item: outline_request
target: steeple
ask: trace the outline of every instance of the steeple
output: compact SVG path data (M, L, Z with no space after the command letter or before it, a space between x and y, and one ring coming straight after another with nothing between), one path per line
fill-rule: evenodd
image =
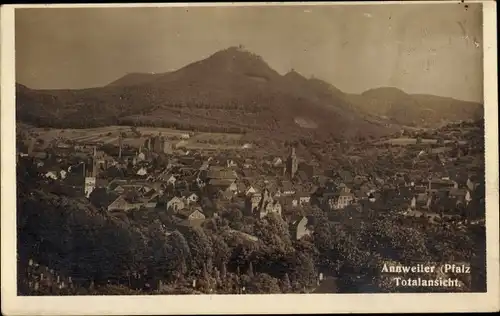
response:
M298 162L296 154L295 146L293 145L291 146L290 147L290 153L286 163L286 174L292 179L294 178L298 168Z

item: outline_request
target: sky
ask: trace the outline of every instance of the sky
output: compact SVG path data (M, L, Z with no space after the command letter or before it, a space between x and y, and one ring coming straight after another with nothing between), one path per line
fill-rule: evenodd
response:
M432 94L479 102L483 100L482 37L482 21L481 4L469 4L467 9L463 4L453 2L446 4L418 4L301 6L126 8L44 8L16 10L16 81L35 89L75 89L103 86L128 73L139 72L168 72L205 58L219 50L241 44L248 50L261 56L272 68L283 74L293 69L308 77L312 76L325 80L347 93L360 93L369 89L385 86L397 87L408 93Z

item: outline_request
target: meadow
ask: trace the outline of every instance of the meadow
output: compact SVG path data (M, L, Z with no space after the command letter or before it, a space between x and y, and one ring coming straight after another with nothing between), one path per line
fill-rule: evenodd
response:
M109 126L105 127L82 129L60 129L32 128L31 131L37 134L37 138L42 139L47 142L57 139L65 140L77 143L92 143L97 142L107 144L118 145L120 133L125 133L123 140L123 144L138 148L143 144L148 137L160 134L172 142L173 146L182 147L189 149L237 149L241 148L241 142L242 134L227 133L193 132L168 128L144 127L137 127L135 130L139 133L135 133L130 126Z

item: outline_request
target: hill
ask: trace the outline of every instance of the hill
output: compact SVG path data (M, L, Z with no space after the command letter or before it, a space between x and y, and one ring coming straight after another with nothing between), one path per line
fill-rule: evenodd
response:
M347 97L353 107L363 112L371 113L375 115L389 119L395 123L413 126L430 127L436 127L450 122L470 120L477 120L483 118L483 105L479 103L470 102L458 100L452 98L430 95L412 94L408 94L403 91L396 88L388 87L367 90L360 95L351 94Z
M327 93L323 95L315 90L316 81L307 79L299 75L295 79L289 75L282 76L274 70L259 56L236 47L232 47L215 53L206 59L193 63L173 72L155 75L128 75L105 87L79 90L33 90L17 84L17 110L18 120L40 126L63 127L93 127L102 125L119 124L170 127L203 131L243 132L274 137L294 138L325 137L353 137L361 135L377 135L386 133L386 127L353 111L343 100ZM304 79L308 84L302 85Z
M346 94L327 82L313 78L306 78L294 71L281 75L274 70L259 56L238 47L231 47L215 53L206 59L195 62L175 71L158 74L129 74L103 87L78 90L33 90L17 84L17 117L20 121L43 127L82 128L112 125L128 125L166 127L211 132L236 132L283 139L312 138L331 138L374 137L393 132L401 124L418 124L430 115L433 123L445 119L475 115L477 108L465 102L430 96L413 96L393 88L374 89L359 95ZM462 110L456 111L456 104L460 105Z
M122 86L120 87L138 85L150 82L161 76L165 75L167 73L130 73L112 82L106 86L111 87Z

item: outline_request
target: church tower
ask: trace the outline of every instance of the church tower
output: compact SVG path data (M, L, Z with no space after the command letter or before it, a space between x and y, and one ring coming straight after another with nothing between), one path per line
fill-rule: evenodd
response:
M90 195L96 187L96 179L98 174L98 170L96 153L96 149L94 146L93 156L91 159L91 170L88 170L86 165L84 163L84 171L85 183L84 192L86 197L89 198Z
M287 160L286 165L286 170L285 170L287 177L288 175L291 180L295 177L298 167L298 160L296 154L295 148L293 145L290 149L290 153Z

